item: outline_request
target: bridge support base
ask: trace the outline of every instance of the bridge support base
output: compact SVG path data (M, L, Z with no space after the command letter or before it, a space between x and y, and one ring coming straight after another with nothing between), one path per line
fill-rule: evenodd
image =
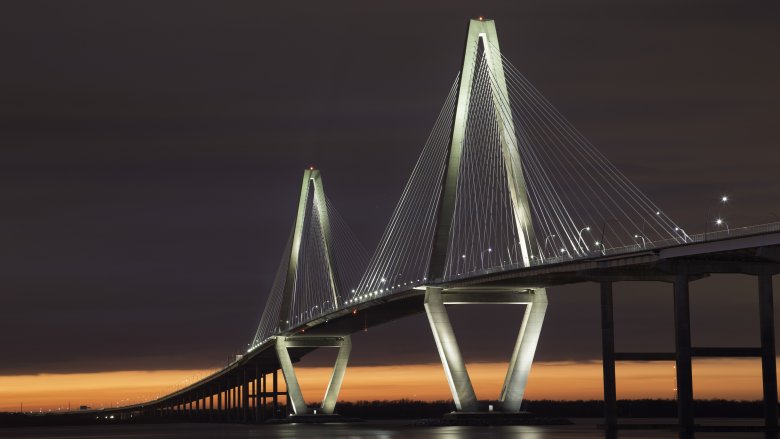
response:
M519 291L490 289L446 290L441 288L427 287L425 299L425 309L457 410L465 412L479 412L476 396L456 339L445 305L450 304L511 304L526 305L525 313L512 355L499 399L501 404L499 410L505 412L519 412L548 304L545 289Z
M335 337L301 336L292 337L278 336L276 340L276 351L284 378L286 382L288 403L294 415L302 415L311 414L312 410L306 405L296 376L288 349L291 348L334 347L339 349L334 367L319 413L329 415L334 413L335 406L342 383L351 350L351 336Z

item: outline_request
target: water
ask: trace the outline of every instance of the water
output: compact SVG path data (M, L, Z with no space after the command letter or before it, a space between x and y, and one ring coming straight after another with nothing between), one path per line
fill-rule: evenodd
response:
M413 421L375 421L347 424L293 425L180 424L42 427L0 429L0 438L55 439L88 438L97 439L147 438L160 439L236 439L240 438L287 439L294 438L317 439L343 438L348 439L551 439L643 439L680 438L678 433L665 429L643 430L622 430L615 436L607 436L605 432L596 428L597 419L575 420L576 426L513 426L479 427L448 426L434 427L415 425ZM777 438L771 434L756 432L700 432L685 438L706 439L752 439ZM759 425L756 420L726 420L720 419L714 422L718 425ZM706 420L696 420L700 425L707 425ZM644 424L647 420L634 421ZM664 421L652 420L656 423Z

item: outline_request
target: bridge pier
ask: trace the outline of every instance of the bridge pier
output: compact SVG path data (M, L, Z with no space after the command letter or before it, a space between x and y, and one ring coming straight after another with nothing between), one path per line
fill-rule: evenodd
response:
M255 365L254 373L253 378L253 389L254 393L253 402L254 410L253 419L255 423L260 422L260 403L259 405L260 397L260 392L259 388L261 379L260 378L260 370L259 365Z
M691 338L689 282L709 275L703 267L678 266L676 273L647 278L633 278L624 276L597 278L591 279L600 283L601 302L603 378L605 409L605 427L610 430L617 427L615 361L674 361L677 387L678 423L680 431L689 432L694 430L692 359L698 357L761 358L764 414L765 427L769 430L778 429L778 403L772 279L773 269L766 272L759 267L741 266L740 271L731 268L717 270L718 266L711 267L713 272L750 274L758 276L758 305L761 342L760 347L692 347ZM652 281L671 282L673 287L675 353L615 352L612 291L612 283L621 280Z
M228 422L236 422L235 410L236 406L235 393L235 384L232 380L228 386L228 398L227 396L228 404Z
M759 303L761 342L762 373L765 426L769 428L778 428L778 408L777 375L776 366L773 295L772 274L762 272L758 277Z
M278 369L275 369L273 373L272 382L272 389L273 395L272 400L273 418L276 418L278 414ZM287 404L289 407L289 396L288 398Z
M426 312L457 410L463 412L479 412L478 402L445 306L447 304L517 304L526 305L524 316L514 348L500 396L500 411L509 412L520 412L523 396L548 304L545 289L531 290L493 289L446 290L436 287L427 287L424 304Z
M605 426L608 430L615 429L617 424L615 359L614 325L613 312L613 295L612 282L600 282L601 312L602 348L603 381L604 391L605 415Z
M233 403L232 394L231 378L228 376L226 385L225 396L225 404L226 420L228 423L233 421L234 416L232 412L234 407Z
M673 293L674 297L674 321L676 354L675 359L677 387L678 420L680 429L685 432L693 429L693 401L692 368L690 317L689 280L688 274L677 274L674 281Z
M288 349L298 347L308 348L315 347L335 347L339 349L334 367L321 407L321 414L333 414L351 350L351 337L347 335L330 337L312 336L299 336L293 337L277 336L275 340L275 349L286 384L287 390L287 404L288 412L296 415L309 414L310 410L305 403L293 366ZM274 398L276 398L276 371L274 377ZM276 411L276 400L274 404Z
M220 422L224 422L224 414L222 408L222 392L220 383L218 381L215 388L216 394L216 406L215 419Z
M261 379L260 387L262 394L260 413L260 419L261 421L265 420L267 405L266 399L267 385L267 374L263 371L260 379Z
M245 367L242 372L243 377L240 389L241 395L242 422L247 423L249 422L249 381L248 372Z
M214 396L215 390L212 386L209 397L209 422L214 422L215 418Z
M235 378L234 384L231 391L231 402L232 412L231 414L233 422L240 422L240 413L239 415L240 405L239 407L240 402L239 395L240 385L238 377Z

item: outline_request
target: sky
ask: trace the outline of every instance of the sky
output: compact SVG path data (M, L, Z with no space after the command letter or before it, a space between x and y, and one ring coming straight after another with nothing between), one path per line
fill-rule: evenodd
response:
M76 409L83 405L94 408L121 406L150 400L210 374L213 370L187 370L125 371L66 374L49 374L0 377L0 411L52 412ZM391 400L406 399L432 401L451 400L451 395L440 364L406 364L402 365L356 366L348 368L339 396L339 401ZM532 370L525 397L532 400L549 399L600 399L602 387L600 362L537 362ZM759 400L761 392L760 359L712 360L694 360L693 369L698 378L694 394L696 398L731 398L743 400ZM623 362L616 367L619 399L657 398L670 399L675 395L675 370L669 362ZM498 400L507 363L482 362L469 365L470 376L479 400ZM333 369L327 367L303 367L296 371L306 402L310 404L320 403ZM284 391L284 380L279 381L280 390Z
M495 19L503 52L606 156L689 233L702 231L721 194L731 198L724 214L732 227L776 221L780 212L779 168L780 60L775 54L780 35L780 6L771 1L557 1L297 2L283 6L247 1L207 2L18 1L0 14L0 212L0 349L0 379L35 375L201 370L219 367L251 340L295 215L301 172L311 164L321 169L328 195L368 250L375 247L458 69L468 18L481 15ZM755 280L745 276L717 276L692 283L694 345L752 346L758 342ZM550 289L550 307L536 357L541 362L588 365L600 355L597 287L585 284ZM670 285L626 283L616 286L617 345L639 350L672 350ZM424 316L418 315L356 335L350 364L364 367L436 364L438 356ZM507 360L520 321L516 309L486 306L452 309L453 321L468 362L491 364ZM306 361L313 368L331 360L319 352Z

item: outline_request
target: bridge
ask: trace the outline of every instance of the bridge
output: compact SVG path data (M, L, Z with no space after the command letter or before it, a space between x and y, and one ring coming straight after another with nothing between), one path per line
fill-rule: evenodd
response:
M417 313L426 313L457 412L485 412L476 396L448 315L446 304L492 304L521 305L523 316L499 399L498 412L519 413L548 304L547 288L564 284L595 283L600 284L603 373L606 427L617 427L615 363L620 360L675 361L679 426L684 430L694 429L692 357L761 357L766 428L777 428L778 411L774 329L772 276L780 271L780 223L734 228L714 217L711 231L689 235L595 148L501 53L494 21L480 18L469 22L462 64L397 205L373 254L366 253L324 190L322 171L312 167L304 171L297 214L256 332L247 351L224 368L180 390L146 403L111 409L119 417L143 415L218 422L259 422L271 417L333 415L352 346L350 334ZM759 302L760 342L753 348L691 346L689 283L716 273L740 273L756 276ZM660 282L672 286L675 346L674 352L615 352L612 287L622 281ZM333 371L320 407L308 407L296 378L295 362L318 347L339 349ZM287 413L280 413L283 398Z

